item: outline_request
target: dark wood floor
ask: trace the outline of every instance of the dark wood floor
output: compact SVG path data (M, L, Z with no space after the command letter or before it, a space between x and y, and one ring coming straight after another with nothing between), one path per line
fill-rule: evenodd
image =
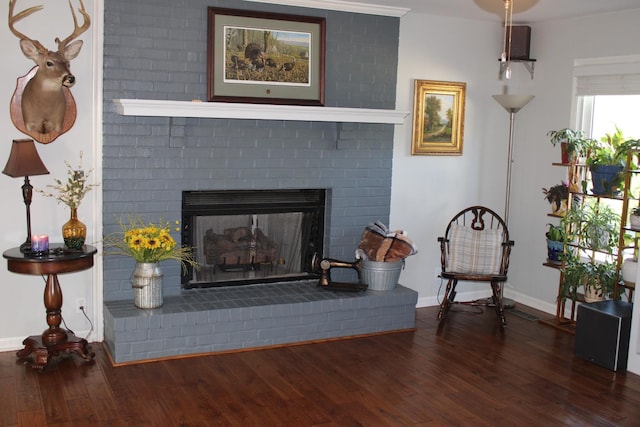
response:
M92 344L97 354L94 363L85 364L77 358L64 358L48 372L38 372L16 360L14 352L0 353L0 426L6 426L362 426L562 426L640 426L640 377L630 373L615 373L573 356L573 336L511 314L507 315L508 329L501 333L494 313L452 312L445 327L438 332L434 308L417 309L417 331L273 349L206 356L124 366L113 368L101 344Z

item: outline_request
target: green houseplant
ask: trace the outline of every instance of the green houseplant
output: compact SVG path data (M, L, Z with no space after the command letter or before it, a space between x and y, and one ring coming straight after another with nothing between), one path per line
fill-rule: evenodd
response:
M573 206L562 219L561 223L566 233L567 248L564 254L563 280L561 286L560 298L567 298L576 299L578 287L583 287L586 301L592 301L608 297L614 293L617 276L617 267L614 259L615 255L614 251L617 246L619 233L620 216L605 204L593 200L587 203Z
M613 195L618 193L623 183L623 171L626 165L627 155L630 149L637 145L633 140L626 141L622 131L616 126L614 132L605 134L599 141L595 140L591 140L586 163L591 173L593 187L592 192L598 195Z
M613 294L617 277L616 264L612 262L592 263L575 260L575 256L571 256L566 258L560 297L575 300L579 297L577 290L581 285L584 289L585 302L595 302L609 297Z
M547 242L547 249L548 253L547 262L554 264L562 264L562 255L564 251L564 246L566 237L564 229L562 225L547 224L549 228L545 234Z
M542 191L545 196L545 200L546 200L552 205L552 209L553 213L561 214L565 212L567 208L567 204L569 196L569 190L568 183L562 182L561 184L557 184L548 188L542 188Z
M585 154L590 143L589 139L585 138L583 131L566 128L558 130L551 130L546 134L550 139L550 141L553 146L560 144L562 157L562 163L566 164L578 157Z

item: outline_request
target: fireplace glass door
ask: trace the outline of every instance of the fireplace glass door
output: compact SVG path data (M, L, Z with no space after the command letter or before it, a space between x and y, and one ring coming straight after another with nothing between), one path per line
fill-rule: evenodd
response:
M242 199L245 203L237 203L237 199L230 203L224 203L205 209L201 204L195 208L190 203L185 211L183 202L183 220L185 224L183 239L195 248L194 254L199 264L199 269L191 269L182 282L185 287L200 287L223 286L279 281L298 280L316 276L311 270L311 260L315 252L322 253L322 220L324 216L324 205L312 207L299 203L296 196L286 204L269 202L268 198L263 200L265 194L260 194L260 203L256 204L250 193L246 193Z

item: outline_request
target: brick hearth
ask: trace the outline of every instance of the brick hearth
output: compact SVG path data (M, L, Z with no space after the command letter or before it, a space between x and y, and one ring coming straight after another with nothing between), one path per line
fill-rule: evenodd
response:
M105 303L105 342L114 362L118 364L180 356L273 346L411 329L415 327L415 309L418 293L400 285L391 291L335 292L317 288L315 280L295 283L278 283L182 291L180 296L166 296L162 307L149 310L139 309L134 306L133 299L124 301L109 301Z

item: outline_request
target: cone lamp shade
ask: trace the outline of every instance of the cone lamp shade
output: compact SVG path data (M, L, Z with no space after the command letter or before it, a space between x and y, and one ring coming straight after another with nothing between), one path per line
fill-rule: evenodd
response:
M493 95L493 97L499 104L503 106L507 112L512 113L516 113L530 102L534 97L533 95Z

